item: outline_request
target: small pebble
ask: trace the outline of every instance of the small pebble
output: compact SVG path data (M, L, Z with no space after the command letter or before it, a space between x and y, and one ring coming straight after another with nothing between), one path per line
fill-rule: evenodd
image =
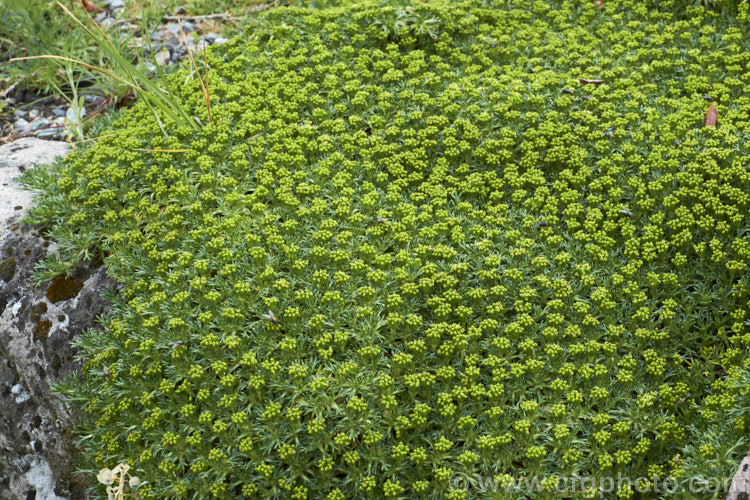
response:
M30 124L29 130L34 131L50 126L52 122L49 119L45 118L39 118Z
M229 39L222 37L218 37L213 40L213 43L218 45L223 44L229 41Z
M28 114L31 119L34 119L38 117L40 113L38 109L31 109Z
M101 95L95 94L84 94L84 102L87 104L94 104L99 103L105 99L106 98ZM98 89L94 87L93 87L88 91L95 91Z
M207 41L202 39L199 39L199 40L194 46L190 45L190 50L195 53L201 53L206 47L207 49L210 44L211 43Z
M26 120L24 118L20 118L15 121L13 125L13 129L18 132L24 131L25 130L29 127L30 123Z
M66 112L65 107L63 106L57 106L51 109L54 116L59 117L64 117Z
M165 26L164 28L167 33L176 36L181 34L180 27L180 23L178 22L176 23L171 23ZM189 33L195 31L196 29L195 25L189 21L181 21L183 33Z
M39 131L35 133L36 137L55 140L63 140L66 138L68 129L63 123L55 123L55 127ZM60 118L60 120L64 120L64 118Z
M165 26L164 29L165 30L167 34L175 35L179 35L180 33L180 27L179 23L172 23Z
M163 50L157 53L154 57L154 58L156 62L159 66L163 66L167 65L170 61L170 54L169 50L165 49L163 49Z
M71 124L78 124L78 118L75 111L72 106L67 109L65 117ZM80 117L82 120L86 115L86 107L80 109Z
M171 52L173 52L176 48L181 46L182 45L183 45L181 41L175 36L170 36L168 39L163 41L163 46L167 47L170 51Z
M23 110L19 109L17 109L13 111L14 116L17 118L24 118L27 114L27 112Z
M179 45L175 47L174 47L172 51L171 50L172 55L172 59L174 62L178 62L181 58L187 54L187 48L183 45Z
M45 128L34 132L35 137L52 139L62 136L60 135L65 133L63 132L64 128L60 127L53 126L52 128Z

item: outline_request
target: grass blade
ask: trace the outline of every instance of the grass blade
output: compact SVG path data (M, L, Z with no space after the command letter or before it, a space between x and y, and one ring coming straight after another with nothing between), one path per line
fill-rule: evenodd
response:
M211 115L210 102L207 88L202 79L199 71L192 55L192 53L187 45L186 37L181 23L179 23L181 35L186 48L189 59L193 67L197 77L203 94L207 109L208 114L209 124L211 121ZM205 54L205 45L206 43L204 39L204 56Z
M58 5L99 45L101 49L117 63L132 81L127 83L143 97L151 107L158 107L175 123L195 129L199 128L197 123L193 120L185 110L181 102L150 80L146 74L139 70L118 51L107 35L96 23L91 17L87 15L89 22L95 26L96 31L88 27L67 8L58 1ZM117 79L121 81L126 81L122 78Z

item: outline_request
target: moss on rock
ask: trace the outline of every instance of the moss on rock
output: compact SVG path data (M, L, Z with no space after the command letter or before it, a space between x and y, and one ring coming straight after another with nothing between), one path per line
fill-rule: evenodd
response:
M48 308L47 304L44 302L38 302L32 306L30 317L31 322L36 322L40 320L45 313L47 312Z
M62 276L58 276L52 281L48 287L46 294L47 299L53 304L61 301L70 299L76 296L83 287L84 283L78 280Z
M12 279L15 274L16 270L16 259L13 257L9 257L4 260L0 262L0 279L7 283Z
M35 323L32 333L35 341L39 342L43 342L47 339L50 330L52 326L51 322L47 320L40 320Z

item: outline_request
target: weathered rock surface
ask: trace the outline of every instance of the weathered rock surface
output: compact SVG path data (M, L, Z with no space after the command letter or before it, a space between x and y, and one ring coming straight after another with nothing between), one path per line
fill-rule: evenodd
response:
M0 222L4 222L24 208L30 205L33 197L32 193L23 189L16 179L23 171L36 163L49 164L58 156L66 156L70 150L70 146L64 142L43 140L35 138L25 138L0 146Z
M750 499L750 454L747 454L741 462L731 484L727 495L726 500L746 500Z
M75 353L69 342L86 328L96 327L96 318L108 308L100 296L101 291L115 284L106 276L100 263L89 263L76 271L73 276L54 280L39 287L35 286L32 274L35 264L54 250L54 244L46 240L35 228L18 222L33 199L31 194L22 190L15 179L22 171L36 163L49 163L55 156L68 154L67 144L30 138L12 142L0 148L0 500L70 500L86 498L86 478L74 474L76 447L72 431L77 415L66 402L53 392L51 386L80 368L73 358Z

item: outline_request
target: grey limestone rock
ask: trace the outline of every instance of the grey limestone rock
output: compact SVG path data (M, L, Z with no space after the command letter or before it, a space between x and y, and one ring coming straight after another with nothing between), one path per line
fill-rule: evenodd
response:
M66 156L70 150L70 146L64 142L48 141L35 138L23 138L7 144L0 146L0 223L8 220L11 216L18 215L17 207L26 208L31 204L33 197L32 193L23 189L16 179L23 171L36 163L42 163L47 164L53 162L56 156Z
M96 319L109 308L100 296L102 291L116 286L106 275L100 260L81 266L70 277L59 277L38 287L32 276L34 265L55 249L55 245L35 228L19 222L34 196L20 188L15 178L25 169L37 163L48 163L70 151L65 143L28 138L0 146L0 281L0 500L34 499L39 500L77 500L86 498L87 479L74 473L77 449L73 434L74 423L79 416L51 387L81 367L75 361L71 340L84 330L96 326Z
M750 454L748 454L740 463L737 471L732 481L727 495L726 500L746 500L750 499Z

